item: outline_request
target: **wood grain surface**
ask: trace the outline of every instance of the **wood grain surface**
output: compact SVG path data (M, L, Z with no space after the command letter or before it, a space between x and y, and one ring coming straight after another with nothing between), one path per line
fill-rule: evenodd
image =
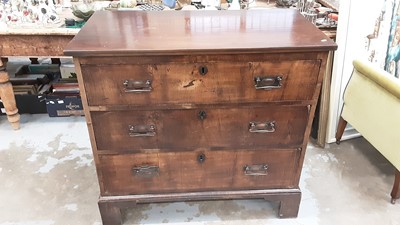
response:
M184 200L201 200L255 197L281 201L279 217L293 217L297 215L300 202L299 180L312 122L325 71L328 51L335 50L337 46L295 10L278 9L274 10L175 12L97 12L65 49L65 54L74 56L93 148L100 186L100 208L104 224L121 224L121 217L119 209L139 203ZM255 90L256 78L280 76L282 84L271 90ZM274 126L255 126L271 132L257 133L250 132L252 122L273 122ZM139 93L126 92L134 87L137 91L145 87L144 81L151 83L151 90Z
M208 62L130 65L82 65L82 72L87 75L83 77L88 96L88 105L147 105L175 103L232 103L278 101L301 100L311 100L317 83L317 75L320 65L320 60L292 60L284 61L272 60L265 62L249 61L245 63L233 62ZM280 87L268 90L255 89L255 81L256 77L265 78L274 78L278 77L282 79ZM134 82L151 81L152 91L140 93L134 92L126 92L123 83L127 81ZM202 67L207 70L207 74L201 74ZM110 77L109 71L114 71Z
M60 56L64 56L63 52L64 48L72 39L75 35L14 35L7 34L3 35L0 35L0 53L0 57L17 56L28 56L35 57L42 56L40 57Z
M103 180L105 184L105 190L102 196L158 193L168 193L192 191L227 190L281 188L293 188L298 186L293 181L298 159L300 152L294 149L282 149L262 152L256 151L205 151L183 152L177 153L171 152L167 153L141 154L124 154L118 155L100 156L100 162L102 166ZM252 176L244 174L244 166L249 165L262 165L264 164L268 166L267 175L256 175ZM132 169L141 166L155 166L159 168L159 173L149 177L136 176ZM202 163L198 161L199 154L204 154L205 159Z
M92 112L91 115L98 151L105 150L140 152L153 151L190 151L194 149L204 148L213 150L235 148L241 149L248 148L254 149L285 148L299 148L303 142L303 136L307 124L308 108L304 106L271 106L269 107L257 107L214 109L204 108L188 110L163 110L141 111L143 110L104 112ZM150 137L130 137L129 132L129 125L136 126L155 126L155 135ZM274 122L275 127L273 132L263 133L249 133L249 122L263 123ZM205 113L204 120L199 117L200 111Z
M165 11L160 12L118 11L98 11L91 17L87 23L64 50L65 55L78 56L92 56L107 55L111 56L124 55L190 54L231 53L258 52L262 51L277 52L316 51L336 50L336 44L309 22L294 9L269 9L267 10L213 11Z

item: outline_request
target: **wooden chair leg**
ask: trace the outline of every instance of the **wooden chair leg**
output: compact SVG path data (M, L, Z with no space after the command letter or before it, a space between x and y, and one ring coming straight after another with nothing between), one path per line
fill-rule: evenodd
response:
M344 132L345 128L347 124L347 121L345 120L341 117L340 118L337 129L336 136L335 134L336 140L336 144L340 144L341 139Z
M395 204L396 200L400 198L400 171L396 169L395 179L393 187L391 194L392 200L391 198L391 203L394 204Z

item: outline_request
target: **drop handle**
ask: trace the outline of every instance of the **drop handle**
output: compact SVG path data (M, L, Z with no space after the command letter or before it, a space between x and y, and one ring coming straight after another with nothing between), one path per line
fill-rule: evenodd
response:
M254 78L255 85L255 89L258 90L268 90L280 88L282 87L282 85L281 81L283 80L282 76L276 75L278 76L263 76L265 77L258 76Z
M250 122L249 125L249 132L254 133L272 133L276 131L276 122L274 121L268 121L266 122Z
M156 135L156 129L155 125L130 125L128 126L129 130L129 136L132 137L151 137Z
M262 164L258 165L246 165L243 167L244 173L245 175L250 176L263 176L268 175L268 165L266 164Z
M136 176L148 178L154 177L159 175L159 170L161 169L157 166L149 165L143 165L145 166L141 166L133 167L132 170L133 175Z
M152 81L150 80L124 80L123 83L124 88L124 92L129 93L139 93L148 92L152 91Z

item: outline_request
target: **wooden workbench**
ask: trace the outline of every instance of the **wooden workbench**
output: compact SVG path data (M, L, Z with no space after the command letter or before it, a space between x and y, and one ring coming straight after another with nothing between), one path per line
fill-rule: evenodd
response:
M47 29L49 28L35 29L22 29L9 28L0 31L0 55L1 60L0 65L0 97L5 108L8 119L14 129L18 129L20 117L16 105L15 98L11 83L9 81L9 76L6 70L7 58L13 56L36 57L55 57L64 56L63 51L64 48L69 42L79 31L79 29L61 28L55 28Z

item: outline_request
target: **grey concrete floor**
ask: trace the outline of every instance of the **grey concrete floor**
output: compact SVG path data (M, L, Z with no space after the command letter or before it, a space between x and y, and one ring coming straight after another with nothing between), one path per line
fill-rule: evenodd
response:
M321 149L310 144L307 151L300 184L303 194L298 219L277 219L278 204L259 200L187 202L140 205L124 212L126 219L124 224L145 224L152 225L165 223L176 224L238 225L245 224L289 225L348 224L379 225L400 224L400 202L392 206L389 195L394 178L394 168L367 142L362 138L345 141L339 146L335 144L328 145L326 149ZM97 200L99 192L94 163L84 117L50 118L44 114L39 115L21 115L21 130L13 131L5 116L0 116L0 225L100 225L101 221L97 206Z

